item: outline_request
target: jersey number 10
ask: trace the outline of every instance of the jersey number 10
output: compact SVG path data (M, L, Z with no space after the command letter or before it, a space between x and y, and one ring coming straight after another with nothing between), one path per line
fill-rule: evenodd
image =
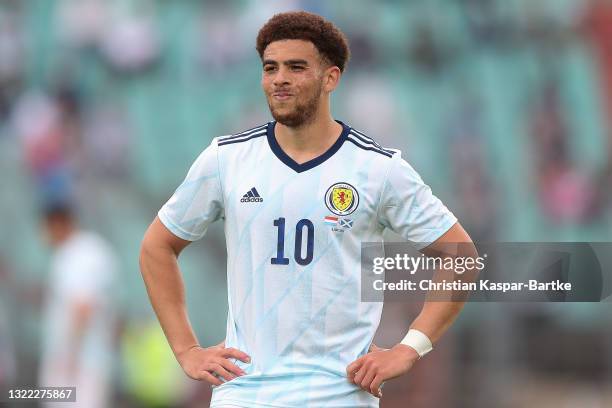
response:
M294 258L297 263L302 266L307 265L313 260L314 240L314 224L308 219L301 219L296 225ZM277 253L275 257L271 258L271 264L276 265L289 265L289 259L284 256L285 219L286 218L280 218L273 221L273 225L278 228ZM306 256L302 258L302 241L304 228L306 228L307 237Z

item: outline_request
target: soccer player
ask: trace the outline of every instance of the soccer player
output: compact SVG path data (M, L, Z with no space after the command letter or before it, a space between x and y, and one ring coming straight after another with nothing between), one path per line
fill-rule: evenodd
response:
M112 247L101 237L95 233L80 229L73 209L66 203L54 203L45 209L44 226L47 237L54 250L52 259L48 293L45 310L39 383L40 387L76 387L76 402L47 402L44 407L101 408L111 406L114 347L114 338L117 316L116 301L113 297L116 286L118 260Z
M338 85L350 54L346 40L338 28L321 17L304 11L276 14L261 28L255 45L262 61L262 86L274 120L237 134L218 137L200 154L184 180L147 230L142 245L140 262L149 297L177 360L188 376L214 385L211 407L377 407L383 381L405 374L420 356L428 352L458 314L461 303L427 302L403 341L387 351L371 344L382 312L382 303L360 301L360 243L381 241L385 227L411 241L431 244L432 249L444 242L472 242L454 216L435 196L397 150L386 149L361 132L331 116L329 96ZM190 325L184 299L184 288L177 262L178 255L192 241L202 238L211 222L224 219L227 245L228 312L225 343L210 347L201 347Z

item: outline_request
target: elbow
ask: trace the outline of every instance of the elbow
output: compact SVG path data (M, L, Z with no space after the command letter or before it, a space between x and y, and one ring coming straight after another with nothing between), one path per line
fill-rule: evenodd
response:
M140 270L142 275L145 275L147 262L151 255L151 246L150 239L146 233L142 241L140 246L139 257L139 264Z
M475 245L472 241L468 242L464 243L466 244L462 244L464 253L463 256L474 259L478 258L479 254L477 249Z
M476 247L472 241L461 244L462 248L461 254L460 256L466 260L466 266L469 264L464 278L472 282L476 281L485 265L484 262L485 259L480 256Z

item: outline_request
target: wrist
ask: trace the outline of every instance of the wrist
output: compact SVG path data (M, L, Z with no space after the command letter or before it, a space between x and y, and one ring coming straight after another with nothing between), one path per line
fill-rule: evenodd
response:
M392 349L399 353L401 359L405 359L406 361L413 362L419 359L420 359L420 357L417 351L413 348L404 344L400 343L397 343Z
M415 329L410 329L400 344L408 347L413 349L417 354L421 358L431 351L433 348L432 342L427 335L420 331Z
M186 347L182 347L181 349L177 349L174 354L179 363L181 362L181 358L185 355L190 351L197 348L201 348L201 346L200 345L196 343Z

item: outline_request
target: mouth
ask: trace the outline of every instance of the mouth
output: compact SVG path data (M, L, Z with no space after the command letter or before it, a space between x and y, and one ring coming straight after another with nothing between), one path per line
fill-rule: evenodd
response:
M280 101L284 101L289 99L290 98L294 95L288 92L280 91L278 92L274 92L272 95L273 98Z

